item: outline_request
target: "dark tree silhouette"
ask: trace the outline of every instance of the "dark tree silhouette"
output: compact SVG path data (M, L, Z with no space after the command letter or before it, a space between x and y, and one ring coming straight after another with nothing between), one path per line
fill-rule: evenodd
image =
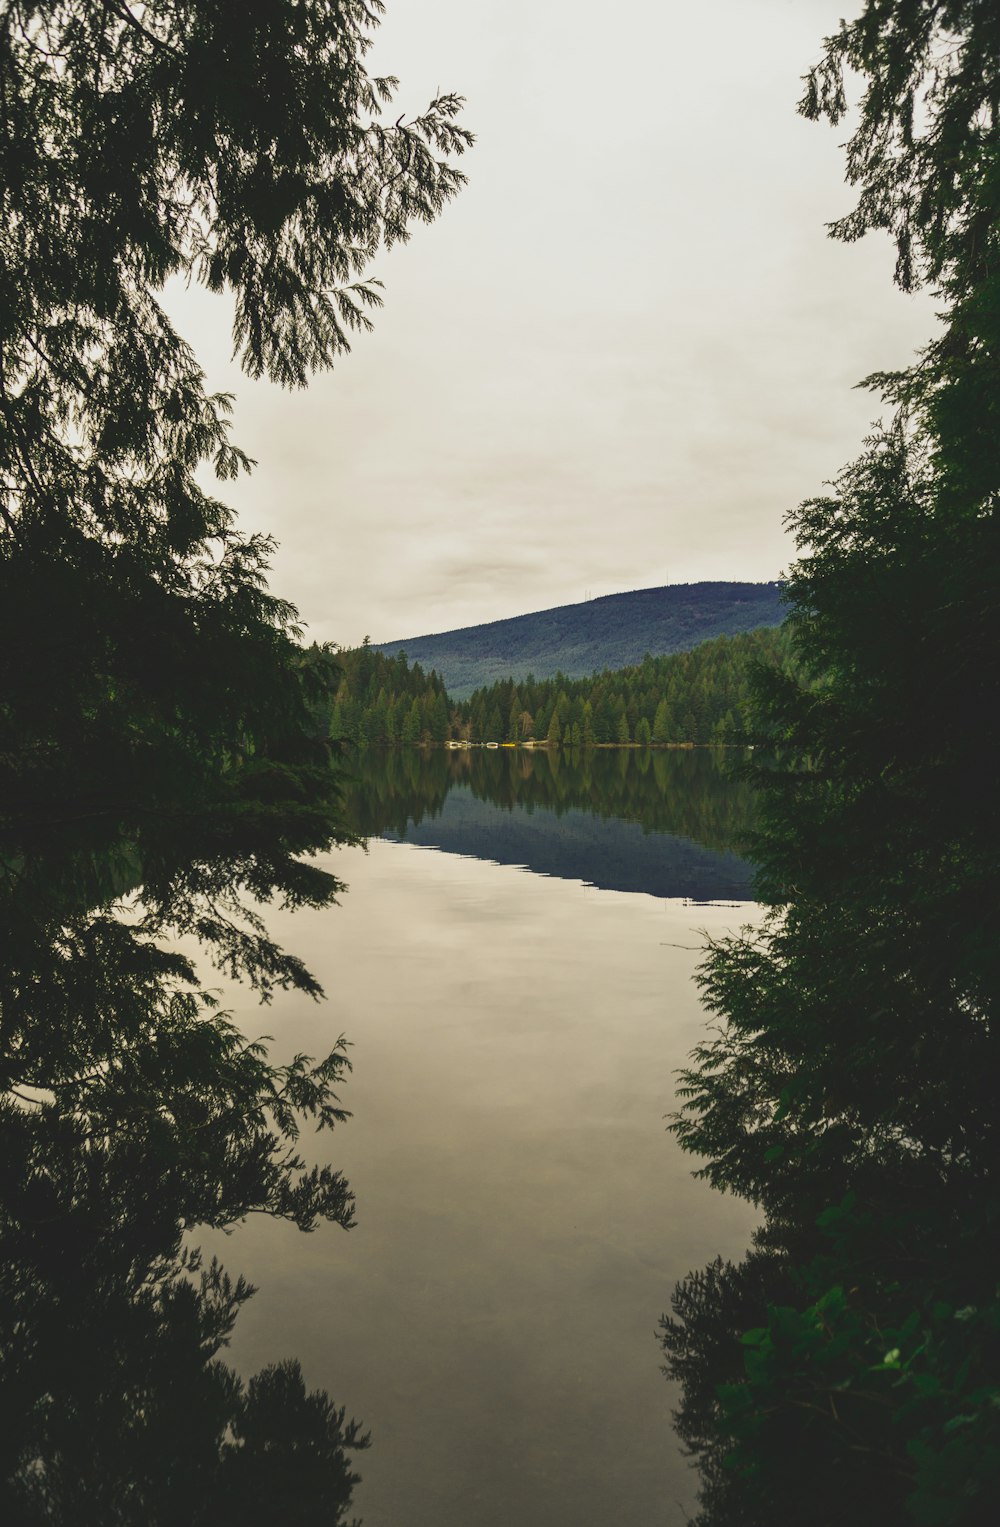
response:
M305 856L344 839L336 749L321 719L332 659L300 650L295 610L266 590L269 539L243 535L206 480L228 481L252 465L228 437L229 397L208 395L194 352L173 327L160 298L168 278L191 279L232 298L235 348L247 373L296 387L344 353L381 301L371 259L437 214L463 181L453 162L469 143L452 94L411 118L390 105L397 85L364 69L380 0L255 0L236 8L216 0L63 0L0 7L0 906L6 961L0 977L1 1365L6 1520L131 1523L275 1519L344 1520L353 1481L345 1453L362 1439L324 1396L308 1395L293 1363L243 1384L215 1359L248 1288L211 1268L198 1285L183 1232L263 1211L308 1229L323 1219L350 1226L354 1199L338 1171L308 1166L297 1147L303 1125L330 1126L344 1117L335 1089L347 1070L344 1051L279 1064L221 1014L176 940L189 934L230 977L247 980L265 1000L277 986L320 994L304 965L271 941L256 907L274 896L291 906L331 902L338 883Z
M687 1383L682 1426L705 1465L704 1524L785 1520L978 1524L992 1520L1000 1476L1000 1310L997 1305L997 891L1000 816L995 785L1000 657L997 634L1000 359L1000 10L982 0L869 0L858 20L843 24L807 81L804 114L841 120L850 78L859 79L863 100L846 155L859 203L831 232L848 240L881 227L896 240L901 285L930 284L942 305L942 330L907 372L870 379L897 408L827 495L791 516L802 556L789 577L792 636L814 687L774 674L759 684L753 777L761 793L760 890L772 912L762 932L712 947L703 973L706 1002L721 1026L695 1053L676 1130L713 1182L751 1198L765 1214L758 1249L772 1259L772 1292L746 1298L747 1277L734 1269L681 1290L665 1337L672 1370ZM689 1359L704 1344L725 1377L709 1398L691 1387Z

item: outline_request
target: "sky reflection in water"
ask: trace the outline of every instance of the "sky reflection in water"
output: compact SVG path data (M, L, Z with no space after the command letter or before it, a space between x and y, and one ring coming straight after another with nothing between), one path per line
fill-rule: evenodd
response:
M291 1352L302 1355L308 1384L321 1384L373 1430L354 1504L368 1527L607 1527L681 1527L696 1484L670 1431L671 1392L661 1376L655 1326L677 1279L718 1254L740 1256L754 1220L747 1205L710 1192L664 1130L676 1072L705 1025L692 978L702 938L755 917L752 905L690 905L681 898L738 895L726 843L747 823L747 805L708 755L663 755L659 770L610 754L557 762L496 755L465 760L412 753L370 759L352 799L358 825L407 837L337 854L330 863L350 887L338 911L275 918L275 931L314 967L330 995L326 1005L282 999L265 1018L234 994L243 1026L277 1033L283 1046L319 1053L342 1029L351 1038L354 1073L342 1096L354 1115L327 1147L358 1193L358 1227L348 1235L323 1228L309 1238L272 1223L250 1222L227 1241L210 1242L262 1289L242 1315L231 1354L247 1370ZM675 897L594 888L617 873L596 851L615 832L649 850L636 875L665 862ZM635 816L615 821L604 784L609 779ZM545 877L498 863L509 848L512 861L547 867ZM415 842L450 852L415 852Z

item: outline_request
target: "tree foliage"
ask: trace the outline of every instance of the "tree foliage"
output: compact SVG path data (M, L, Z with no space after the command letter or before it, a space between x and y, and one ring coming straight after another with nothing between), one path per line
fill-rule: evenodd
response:
M825 497L807 502L791 517L801 555L789 578L792 635L813 687L774 674L759 683L753 777L763 797L756 851L769 918L762 932L719 942L703 970L704 996L720 1027L695 1053L676 1130L714 1183L750 1197L765 1215L757 1250L743 1269L719 1269L680 1288L664 1339L672 1371L686 1382L681 1429L704 1466L703 1523L791 1520L984 1524L992 1518L1000 1472L1000 1364L996 1202L997 954L995 873L1000 837L993 765L998 739L997 505L1000 500L997 261L1000 142L1000 18L994 5L871 0L857 21L842 26L807 83L805 114L840 119L852 70L865 92L847 157L859 204L832 232L848 239L882 227L896 240L900 284L932 283L944 307L941 332L908 372L871 379L898 407ZM715 1382L691 1379L704 1364Z
M8 1516L24 1521L231 1520L344 1520L353 1480L345 1455L361 1435L287 1363L243 1384L215 1359L248 1289L213 1270L199 1283L181 1237L199 1224L228 1226L252 1211L283 1217L302 1227L353 1223L353 1197L341 1174L299 1154L301 1132L344 1119L337 1091L349 1068L342 1042L327 1057L272 1060L266 1039L246 1038L217 1006L180 939L194 940L229 978L245 980L266 1000L280 987L321 995L314 977L268 936L259 904L327 905L340 887L311 856L352 836L341 824L337 747L322 712L332 681L328 655L302 653L294 608L267 591L268 537L242 534L216 488L252 466L228 435L229 397L209 394L196 355L170 321L162 292L169 279L200 283L232 302L234 348L245 371L294 388L344 354L381 300L372 258L436 215L463 182L454 160L470 143L449 93L412 118L392 105L396 80L370 77L364 62L381 9L379 0L256 0L235 10L219 0L63 0L0 7L0 908L8 941L0 985L0 1135L3 1139L0 1371Z
M159 294L168 277L182 277L232 295L235 348L246 371L296 386L341 354L379 300L378 285L361 278L377 250L405 238L414 220L431 219L462 182L452 160L470 140L456 121L459 98L443 95L416 119L384 122L396 81L369 78L363 62L380 6L357 2L252 4L235 21L230 7L208 0L182 0L140 7L69 0L53 6L7 5L0 26L0 182L4 186L0 255L0 479L4 801L25 789L52 788L59 799L97 788L118 807L121 793L147 792L214 761L247 753L262 740L287 748L301 729L294 610L265 590L269 540L239 535L226 505L201 486L201 466L225 481L250 465L228 438L229 398L207 393L195 355L170 324Z
M0 1120L4 1149L0 1275L5 1295L0 1316L0 1503L5 1521L28 1524L114 1523L124 1527L163 1522L267 1522L279 1511L287 1520L344 1522L356 1480L349 1454L368 1444L359 1427L321 1393L307 1393L298 1363L285 1360L244 1381L219 1356L253 1287L179 1244L175 1194L164 1192L163 1161L142 1142L116 1135L95 1151L67 1121L18 1113L5 1105Z
M780 626L750 632L713 638L687 651L654 658L647 653L641 664L593 675L587 679L570 679L560 672L550 679L537 680L531 675L520 681L509 679L477 692L457 707L456 730L474 740L520 741L520 713L528 711L534 738L547 739L555 715L560 728L580 726L580 746L635 742L650 729L646 741L701 744L734 740L739 735L750 694L751 677L757 665L786 666L794 662L790 640ZM517 730L505 720L495 732L487 725L494 710L501 718L518 717Z
M326 689L322 720L333 737L361 745L376 745L441 743L452 733L452 708L443 684L433 669L426 674L418 662L410 666L404 652L391 659L366 643L361 648L337 652L333 682ZM310 661L322 665L325 657L321 649L310 649Z

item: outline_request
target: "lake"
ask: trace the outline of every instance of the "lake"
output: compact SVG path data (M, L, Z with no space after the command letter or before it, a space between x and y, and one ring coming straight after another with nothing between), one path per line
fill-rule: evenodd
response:
M358 1225L348 1233L326 1226L311 1235L256 1217L229 1236L196 1237L260 1288L237 1324L230 1357L246 1373L291 1354L301 1358L306 1378L372 1429L354 1505L367 1527L590 1527L682 1524L697 1484L670 1431L672 1391L661 1375L655 1329L677 1279L716 1256L741 1257L755 1221L750 1206L709 1190L665 1131L677 1072L706 1025L693 980L701 941L755 919L748 869L731 846L746 830L750 804L717 755L703 751L566 755L516 753L369 753L358 760L348 808L369 844L329 856L349 890L334 910L269 915L272 930L312 967L328 992L324 1004L287 996L262 1011L237 988L227 996L247 1032L274 1034L276 1052L324 1053L342 1031L350 1039L354 1071L342 1099L354 1117L306 1146L345 1171L358 1198Z

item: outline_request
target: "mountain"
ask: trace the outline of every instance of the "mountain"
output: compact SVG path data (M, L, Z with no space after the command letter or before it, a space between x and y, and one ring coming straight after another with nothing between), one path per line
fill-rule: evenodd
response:
M476 688L512 676L520 681L530 673L541 680L561 671L569 678L585 677L604 668L615 669L640 662L647 652L654 657L687 650L709 638L780 624L785 616L780 583L701 582L638 590L442 633L375 644L376 650L391 656L405 650L408 660L436 670L453 699L466 699Z

